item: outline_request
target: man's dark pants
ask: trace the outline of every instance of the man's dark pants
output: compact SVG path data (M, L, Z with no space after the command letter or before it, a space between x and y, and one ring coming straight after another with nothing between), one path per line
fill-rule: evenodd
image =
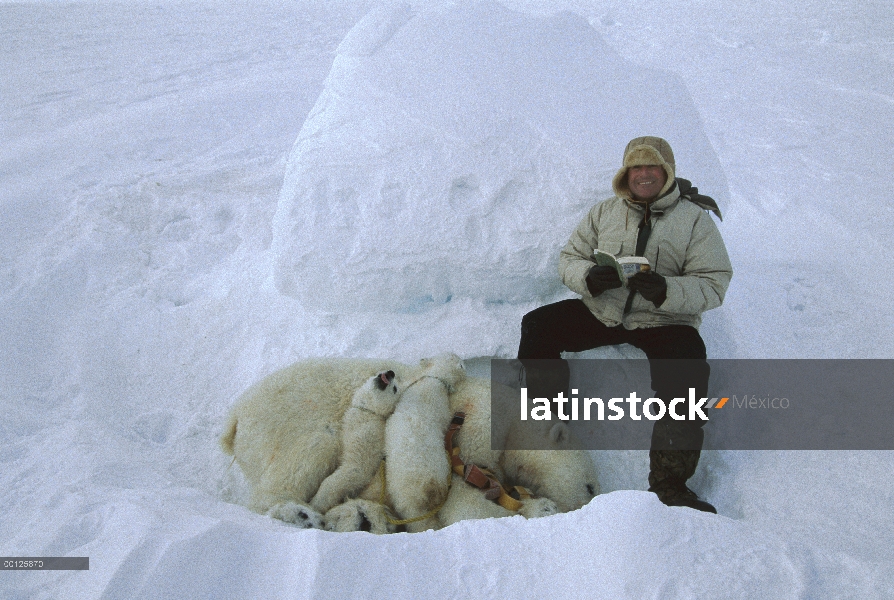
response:
M525 367L529 397L553 398L560 390L568 396L569 374L568 362L561 360L561 352L579 352L599 347L626 343L644 351L650 363L652 387L656 395L668 404L674 397L688 398L690 387L694 388L696 399L707 396L709 373L705 345L696 328L684 325L671 325L627 330L622 326L608 327L596 318L580 299L572 299L540 307L524 316L522 323L522 333L518 357ZM681 485L694 474L703 440L702 421L676 421L666 415L653 426L650 457L650 489L659 493L663 487ZM661 359L689 359L669 362Z

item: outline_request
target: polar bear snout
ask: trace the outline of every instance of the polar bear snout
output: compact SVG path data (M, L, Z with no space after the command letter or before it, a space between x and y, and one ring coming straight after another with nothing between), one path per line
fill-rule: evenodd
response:
M377 374L376 385L380 391L384 391L392 383L395 378L395 373L391 370ZM397 387L396 384L393 388L393 393L397 394Z

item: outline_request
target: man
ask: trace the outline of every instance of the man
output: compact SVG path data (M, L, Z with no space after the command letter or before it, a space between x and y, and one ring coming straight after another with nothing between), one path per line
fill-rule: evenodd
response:
M625 149L622 166L611 182L616 196L594 206L576 229L560 255L559 270L563 283L582 297L537 308L524 316L518 357L525 366L529 397L553 398L561 390L568 398L569 368L560 353L577 352L607 345L627 343L643 350L650 362L652 388L666 405L676 397L688 398L690 386L698 399L707 395L709 370L705 345L698 331L702 312L720 306L733 273L724 243L707 209L721 216L716 204L675 174L675 163L670 144L658 137L643 137L632 140ZM651 439L649 487L666 505L687 506L709 512L717 511L686 486L686 481L694 474L702 446L704 421L676 421L667 416L655 422ZM645 256L652 269L632 276L625 289L614 267L595 266L593 256L596 248L618 256ZM661 359L689 359L670 362Z

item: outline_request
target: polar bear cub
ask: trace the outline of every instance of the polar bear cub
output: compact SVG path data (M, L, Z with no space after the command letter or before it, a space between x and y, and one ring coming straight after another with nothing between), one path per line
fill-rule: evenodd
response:
M341 455L338 468L323 481L309 504L322 515L349 497L354 496L363 490L374 476L385 455L385 422L394 411L400 397L399 383L393 370L379 373L365 382L353 395L350 406L343 418L341 432Z
M440 506L446 499L450 484L451 471L444 444L444 437L452 417L448 395L465 377L465 368L460 358L452 353L420 361L420 375L404 388L400 401L385 426L386 486L391 505L401 519L415 519ZM438 528L439 524L437 517L433 515L407 524L407 531L415 532Z

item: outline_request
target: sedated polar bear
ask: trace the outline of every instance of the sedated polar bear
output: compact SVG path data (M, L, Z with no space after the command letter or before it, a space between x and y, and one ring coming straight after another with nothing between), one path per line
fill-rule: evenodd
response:
M249 508L263 514L282 502L308 505L325 478L336 470L341 449L340 438L343 418L357 389L378 373L391 370L404 381L412 374L409 370L390 361L335 359L312 359L293 364L266 377L243 393L231 411L225 431L220 440L223 451L234 456L251 489ZM318 512L306 507L305 515Z
M234 456L251 489L250 509L307 527L323 527L336 531L394 532L394 527L386 520L381 481L377 475L359 495L329 510L324 516L309 505L324 480L338 468L343 420L356 390L377 373L390 370L408 387L426 371L423 364L412 366L388 360L343 359L306 359L271 374L247 390L234 405L220 442L224 452ZM454 439L464 462L488 469L506 486L524 485L538 498L524 501L519 514L530 517L574 510L589 502L599 491L595 470L588 454L578 449L565 424L544 422L540 431L520 431L517 423L511 422L491 437L491 394L497 406L505 404L508 410L517 411L517 396L513 390L477 377L465 377L448 396L450 412L465 412L465 423ZM513 515L455 476L446 504L438 514L439 528L464 519ZM499 450L501 445L522 436L538 435L545 450ZM406 489L407 494L419 493L419 489Z
M354 393L351 404L342 421L341 457L337 469L323 481L310 503L312 508L322 514L344 501L346 497L358 494L369 484L385 456L385 425L400 397L395 373L390 370L373 376Z

